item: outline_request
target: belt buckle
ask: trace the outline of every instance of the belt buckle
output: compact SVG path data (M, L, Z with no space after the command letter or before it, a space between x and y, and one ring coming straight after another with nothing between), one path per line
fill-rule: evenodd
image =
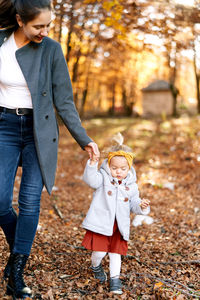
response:
M23 116L24 114L19 112L20 108L16 108L16 114L19 116Z

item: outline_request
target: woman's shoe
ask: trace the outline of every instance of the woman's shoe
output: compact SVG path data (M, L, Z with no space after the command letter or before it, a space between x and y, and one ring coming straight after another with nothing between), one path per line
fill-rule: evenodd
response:
M107 280L107 276L104 270L103 269L102 265L101 264L97 267L93 267L93 265L91 268L94 274L95 278L99 280L101 282L99 283L103 283Z
M118 278L111 278L110 281L110 292L111 292L115 294L121 294L123 293L122 288L121 280Z
M25 299L27 298L32 299L32 292L30 288L24 283L23 274L24 268L26 264L28 257L27 255L17 254L13 254L13 259L10 271L10 274L7 286L7 295L12 295L13 299Z

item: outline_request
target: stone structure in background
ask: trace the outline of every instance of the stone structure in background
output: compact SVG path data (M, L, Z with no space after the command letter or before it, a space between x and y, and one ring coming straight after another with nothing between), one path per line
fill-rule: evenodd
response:
M168 115L172 115L173 111L173 99L172 92L170 88L170 83L166 81L162 80L156 80L146 87L142 89L142 103L143 115L146 116L160 115L163 114Z

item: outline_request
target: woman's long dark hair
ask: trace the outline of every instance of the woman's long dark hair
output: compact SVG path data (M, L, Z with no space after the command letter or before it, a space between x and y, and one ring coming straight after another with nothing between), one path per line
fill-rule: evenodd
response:
M16 14L19 14L23 23L25 24L32 20L39 15L42 9L47 9L51 10L51 0L0 0L0 28L13 28L13 30L17 28L18 24L16 20Z

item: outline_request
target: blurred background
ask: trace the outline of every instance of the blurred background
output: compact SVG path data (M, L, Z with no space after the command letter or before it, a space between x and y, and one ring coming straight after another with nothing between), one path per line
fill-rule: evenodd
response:
M68 64L74 91L74 100L81 117L112 116L131 116L176 115L184 113L193 114L200 113L200 89L199 85L200 75L200 0L112 0L86 0L82 1L76 0L54 0L54 22L49 36L61 43Z

